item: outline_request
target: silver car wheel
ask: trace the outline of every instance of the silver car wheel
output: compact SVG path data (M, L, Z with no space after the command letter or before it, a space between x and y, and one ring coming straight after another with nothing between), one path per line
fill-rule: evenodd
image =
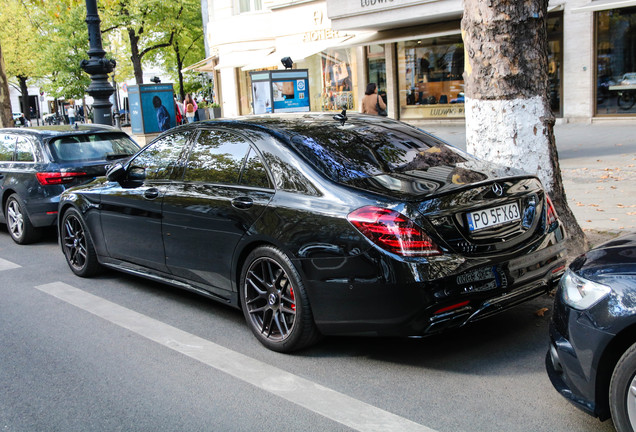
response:
M10 200L7 206L7 221L10 233L14 238L19 239L23 236L24 228L24 217L22 211L18 202L14 200Z
M626 393L626 404L629 420L633 430L636 430L636 374L632 378L631 382Z

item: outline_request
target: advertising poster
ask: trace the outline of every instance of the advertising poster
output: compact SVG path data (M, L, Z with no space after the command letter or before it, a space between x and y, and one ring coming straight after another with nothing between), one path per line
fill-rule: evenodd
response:
M130 107L132 132L135 134L144 134L159 133L176 126L173 86L170 82L165 84L153 84L134 86L129 86L129 99Z
M284 71L272 71L272 87L274 112L297 112L310 111L308 72L306 70Z
M252 83L253 91L254 110L254 114L263 114L272 112L272 106L270 90L270 85L269 81L257 81Z
M276 70L251 73L252 85L253 107L254 114L263 114L273 112L305 112L310 111L310 102L309 89L308 70L303 69L301 70Z
M141 111L141 102L139 90L139 86L129 86L129 105L130 117L132 133L139 135L144 134L143 129L143 121Z

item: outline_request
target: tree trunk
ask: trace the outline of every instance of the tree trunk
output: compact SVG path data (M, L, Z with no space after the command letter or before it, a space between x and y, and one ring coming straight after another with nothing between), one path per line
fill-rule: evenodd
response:
M141 57L139 51L139 36L136 34L134 29L128 29L128 32L131 50L131 61L132 61L135 78L137 84L143 84L143 71L141 61Z
M22 112L28 121L30 119L29 100L28 88L27 83L28 77L21 76L17 76L19 81L21 94L22 94L21 99L21 106Z
M14 125L11 106L10 93L5 68L4 59L2 55L2 51L0 46L0 127L13 127Z
M182 71L183 67L183 60L181 57L179 48L178 43L173 44L176 56L177 66L179 85L179 91L180 101L183 101L185 98L185 94L183 80L183 75Z
M480 157L500 164L524 170L538 176L549 194L568 233L568 253L573 256L587 249L587 240L568 205L562 181L554 135L555 120L550 108L548 94L547 51L547 36L546 21L548 0L464 0L464 13L462 21L462 32L466 54L465 81L467 150Z

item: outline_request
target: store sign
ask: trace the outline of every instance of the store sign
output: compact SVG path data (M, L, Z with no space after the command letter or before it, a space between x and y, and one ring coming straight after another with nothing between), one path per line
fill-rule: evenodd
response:
M331 29L322 29L318 30L310 31L304 33L303 38L303 42L308 43L306 42L311 42L323 40L337 39L341 37L341 35L339 31Z
M380 6L387 5L394 2L394 0L360 0L360 7L363 8L368 8L376 6Z
M371 13L384 10L413 6L419 6L425 4L437 5L438 9L447 1L437 0L359 0L353 1L331 0L327 0L327 9L331 20L350 17L359 14ZM444 9L448 9L448 5L444 5Z
M407 106L402 108L401 118L406 119L439 118L465 118L465 110L463 102L462 104L452 104L430 105Z

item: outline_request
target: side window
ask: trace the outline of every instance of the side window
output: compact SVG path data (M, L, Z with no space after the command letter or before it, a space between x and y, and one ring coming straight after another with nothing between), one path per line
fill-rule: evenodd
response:
M268 177L267 171L260 158L254 149L250 149L243 170L241 174L240 183L242 185L266 188L272 188Z
M16 136L7 134L0 136L0 161L12 161L13 159L15 148Z
M138 171L142 170L146 179L157 180L167 180L181 177L183 171L180 156L193 132L187 132L183 133L176 133L166 136L159 140L152 143L130 162L130 171Z
M34 162L35 160L33 151L33 147L31 141L23 137L19 137L17 141L16 154L16 160L23 162Z
M224 131L202 130L188 160L185 181L194 181L234 185L239 184L239 176L250 144L242 137Z
M258 11L262 10L262 0L234 0L234 8L235 14L239 14L251 12Z

